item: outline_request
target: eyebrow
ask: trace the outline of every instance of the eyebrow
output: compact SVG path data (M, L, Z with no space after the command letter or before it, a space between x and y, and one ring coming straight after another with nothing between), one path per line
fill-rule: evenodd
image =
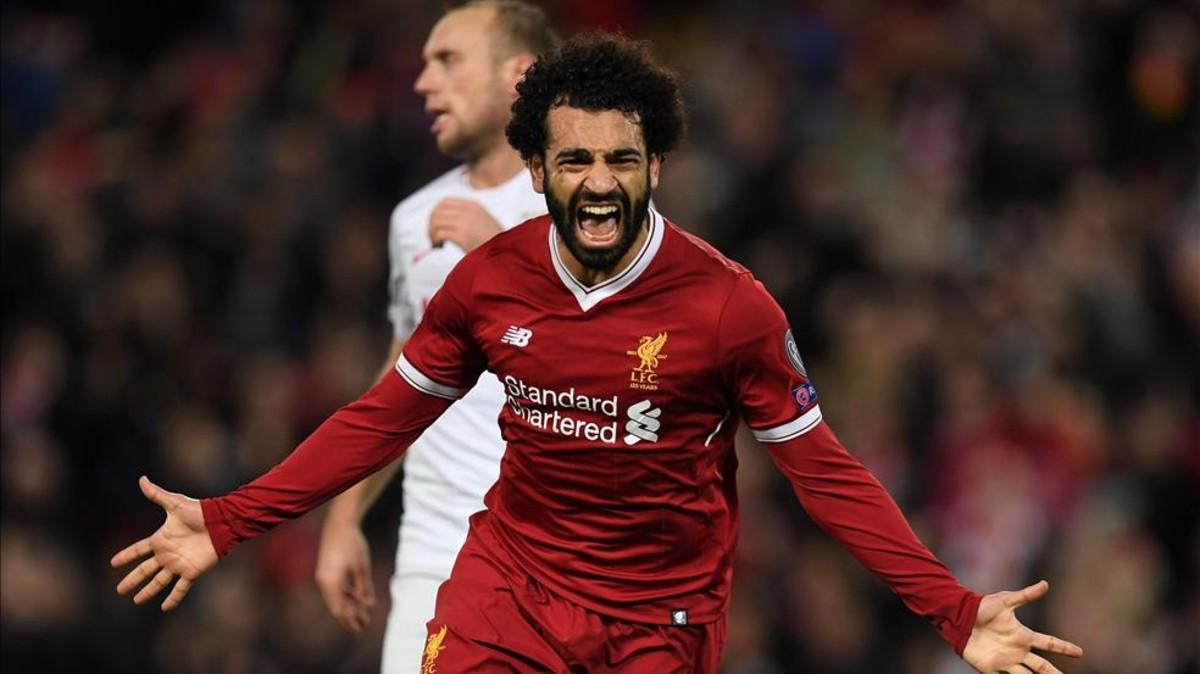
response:
M447 48L442 48L423 56L423 60L426 62L437 60L444 60L456 54L455 50Z
M619 148L607 154L606 158L611 159L623 159L632 157L635 158L641 158L642 154L637 148L626 148Z
M591 151L584 148L568 148L558 152L554 157L558 161L576 159L587 159L592 157ZM622 147L605 154L606 160L614 160L630 158L641 158L642 154L638 149L630 147Z

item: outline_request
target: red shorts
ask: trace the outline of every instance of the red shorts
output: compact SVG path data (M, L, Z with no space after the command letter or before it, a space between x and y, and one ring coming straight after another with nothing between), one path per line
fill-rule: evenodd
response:
M439 589L434 619L427 624L428 636L422 662L422 674L480 674L532 672L562 674L716 674L726 634L724 618L714 623L677 626L622 622L604 616L558 596L521 571L496 540L480 541L481 532L473 526L448 580Z

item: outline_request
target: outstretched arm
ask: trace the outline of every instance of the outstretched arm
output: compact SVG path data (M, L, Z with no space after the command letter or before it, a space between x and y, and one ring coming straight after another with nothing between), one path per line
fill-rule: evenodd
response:
M958 654L963 653L982 598L959 583L946 567L921 543L894 501L872 473L843 447L827 424L820 419L820 408L813 408L811 428L799 436L776 442L767 432L755 431L756 437L765 444L777 466L789 480L798 499L817 525L832 536L869 570L886 582L911 611L928 619Z
M299 516L398 457L451 403L450 399L429 395L418 390L394 371L359 399L337 411L271 471L226 496L200 501L165 491L142 478L141 487L147 498L164 508L168 518L154 534L125 548L112 559L114 567L144 559L120 584L117 591L124 594L151 578L150 582L134 596L138 604L155 596L177 575L180 579L162 607L169 611L184 599L192 583L241 541L257 535L283 521Z
M449 407L454 398L431 395L418 389L396 371L392 371L362 397L342 408L328 419L287 458L268 473L225 496L201 501L205 520L218 554L224 556L239 542L257 535L282 522L302 515L399 457L410 444Z
M777 465L791 481L796 494L815 522L847 548L862 564L890 585L910 610L929 619L960 656L977 670L989 674L1007 671L1024 672L1019 665L1039 674L1061 674L1060 670L1032 651L1036 649L1076 657L1082 654L1080 647L1053 636L1036 633L1016 620L1014 609L1044 596L1049 586L1045 581L1017 592L1002 592L981 597L961 585L948 570L919 540L891 497L873 475L840 444L824 421L817 421L810 431L792 439L767 445Z

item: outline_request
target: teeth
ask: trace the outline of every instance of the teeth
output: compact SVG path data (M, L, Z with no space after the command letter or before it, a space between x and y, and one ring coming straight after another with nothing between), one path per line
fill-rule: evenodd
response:
M614 205L609 205L605 206L584 206L580 209L584 214L594 216L604 216L613 214L618 211L618 207Z

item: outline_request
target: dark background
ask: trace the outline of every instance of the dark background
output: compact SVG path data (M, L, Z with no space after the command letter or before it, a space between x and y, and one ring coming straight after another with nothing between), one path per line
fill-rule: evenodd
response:
M548 3L564 33L603 26L653 40L657 53L686 77L690 140L667 160L656 200L663 213L754 270L786 309L832 426L893 492L920 534L966 583L984 593L1049 578L1053 592L1022 619L1082 644L1088 657L1064 672L1170 674L1197 671L1200 480L1200 11L1195 3L1104 0L621 2ZM375 672L386 605L365 637L350 638L327 616L311 581L320 517L310 516L239 548L169 617L116 596L108 557L162 520L134 484L143 471L168 488L199 496L221 493L272 466L330 412L365 389L382 361L390 335L384 312L387 215L397 200L452 165L436 153L412 83L420 67L419 50L439 11L425 2L2 2L2 302L2 664L5 672ZM735 674L965 671L934 633L809 522L759 446L741 443L742 534L724 672ZM399 503L393 490L369 519L380 592L390 571Z

